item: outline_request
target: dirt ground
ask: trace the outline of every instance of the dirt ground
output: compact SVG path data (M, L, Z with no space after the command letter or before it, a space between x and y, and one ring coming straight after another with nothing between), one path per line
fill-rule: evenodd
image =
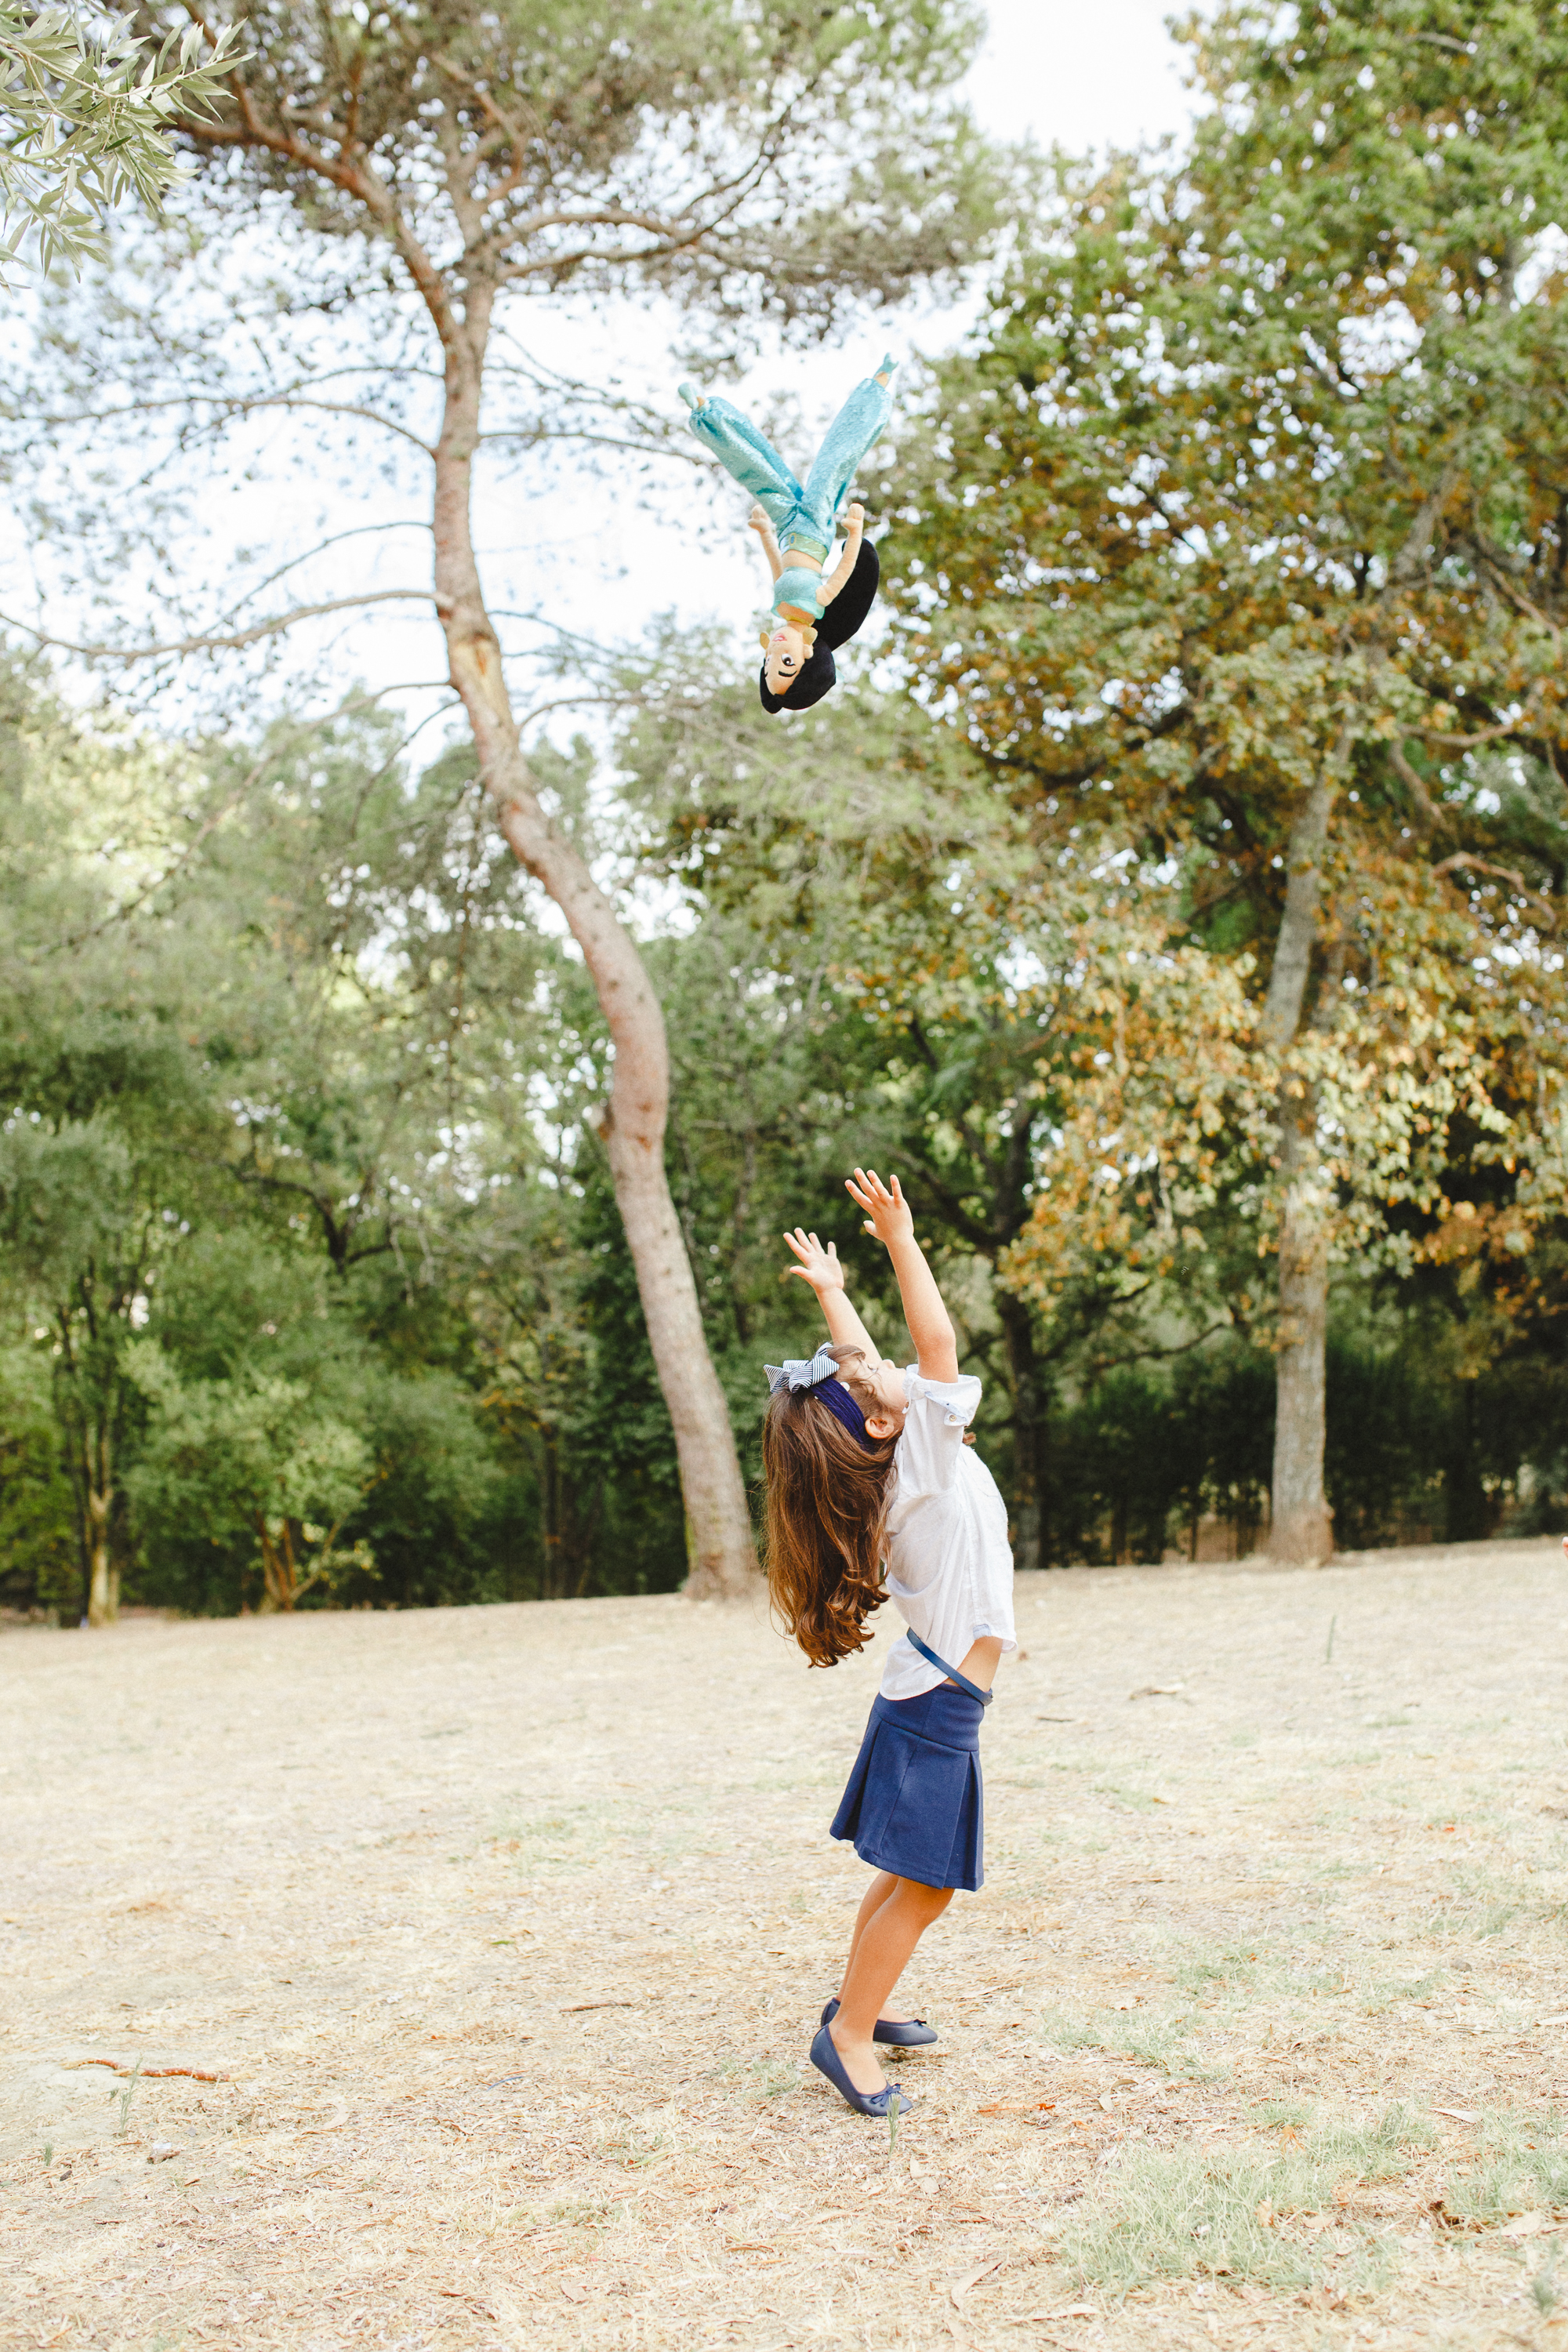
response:
M893 1626L865 1659L814 1675L754 1610L666 1598L0 1635L0 2343L24 2347L1568 2347L1568 1574L1552 1545L1376 1555L1310 1573L1243 1566L1061 1573L1019 1580L1020 1640L984 1734L988 1884L954 1905L917 1957L909 1989L942 2039L895 2068L919 2104L896 2134L851 2114L805 2063L866 1872L825 1834Z

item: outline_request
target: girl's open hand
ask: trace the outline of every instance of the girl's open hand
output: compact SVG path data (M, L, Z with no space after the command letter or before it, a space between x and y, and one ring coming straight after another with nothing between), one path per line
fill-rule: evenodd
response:
M844 1287L844 1273L837 1258L836 1245L831 1241L825 1246L815 1234L797 1227L793 1233L786 1232L783 1237L799 1262L786 1269L789 1274L803 1278L819 1294Z
M863 506L858 502L850 505L847 510L846 520L851 530L856 533L863 530L865 520L865 510Z
M765 538L771 535L773 527L768 515L759 503L754 503L748 515L748 525Z
M889 1191L875 1171L857 1168L853 1178L846 1180L846 1189L867 1215L866 1229L890 1248L895 1242L913 1238L913 1215L902 1194L899 1178L893 1175Z

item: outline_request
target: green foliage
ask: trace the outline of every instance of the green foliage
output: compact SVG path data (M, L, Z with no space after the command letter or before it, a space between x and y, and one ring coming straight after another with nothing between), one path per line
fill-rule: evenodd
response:
M52 1402L49 1360L37 1346L22 1343L0 1352L0 1605L61 1611L74 1616L82 1604L73 1498L61 1460Z
M635 40L608 38L603 12L573 0L474 10L458 0L434 0L378 16L339 4L303 11L283 0L249 0L233 13L254 53L237 75L246 100L229 100L210 144L216 202L251 204L257 190L286 192L314 236L385 241L425 290L433 256L461 252L464 283L557 293L564 284L660 285L725 320L761 308L822 325L856 297L895 298L921 279L958 268L997 218L995 166L950 93L978 43L982 19L967 0L900 0L890 9L853 3L805 15L784 0L739 10L727 0L668 0L639 16ZM231 172L237 145L255 174L247 191ZM175 11L153 6L151 21L174 26ZM208 126L186 125L199 149Z
M1466 19L1415 0L1406 7L1315 5L1276 17L1233 6L1186 28L1207 105L1186 152L1061 167L1038 236L1026 242L978 344L938 368L924 430L900 450L898 528L885 552L909 662L1054 867L1098 850L1163 919L1103 981L1121 1025L1079 1062L1058 1139L1040 1156L1032 1219L1008 1256L1009 1277L1054 1318L1093 1265L1165 1265L1184 1286L1238 1300L1251 1337L1271 1339L1262 1270L1286 1213L1347 1267L1380 1263L1466 1326L1470 1375L1560 1328L1567 998L1555 937L1565 863L1562 379L1568 301L1560 253L1568 184L1552 102L1521 102L1560 75L1562 25L1501 0ZM1299 1005L1278 1033L1265 1017L1291 876L1312 872Z
M145 1536L153 1544L177 1526L195 1525L216 1546L253 1533L261 1548L267 1601L275 1607L294 1607L316 1583L331 1583L345 1566L374 1567L368 1556L340 1553L336 1538L374 1477L374 1457L363 1434L305 1381L263 1372L220 1381L183 1383L161 1348L144 1340L128 1351L128 1374L149 1407L149 1425L127 1486Z
M101 249L103 218L125 197L133 194L153 210L181 173L170 136L175 114L210 115L225 68L238 61L237 28L226 26L213 41L198 22L171 32L156 48L126 26L72 3L38 8L5 0L0 17L0 263L13 262L30 245L46 272L58 258L75 268Z
M845 1152L896 1160L959 1312L966 1359L988 1381L980 1437L1010 1497L1019 1560L1160 1559L1167 1545L1184 1550L1216 1518L1237 1552L1252 1549L1267 1525L1274 1412L1268 1294L1246 1205L1194 1160L1151 1177L1123 1136L1128 1182L1085 1194L1065 1180L1071 1168L1101 1171L1120 1152L1093 1072L1120 1055L1129 1083L1163 1106L1190 1076L1195 1103L1225 1068L1212 992L1201 972L1190 988L1157 949L1160 887L1085 830L1084 848L1063 837L1042 873L1017 817L963 749L899 706L847 692L827 713L768 732L737 688L703 700L686 690L649 698L623 744L650 862L688 887L697 933L659 964L679 1069L674 1123L686 1156L699 1121L728 1129L720 1152L701 1158L699 1200L727 1201L742 1164L755 1198L775 1203L746 1251L711 1223L728 1310L777 1328L784 1303L767 1302L778 1224L802 1218L854 1248L836 1175ZM1328 1489L1344 1546L1493 1533L1503 1520L1545 1524L1561 1485L1554 1297L1548 1292L1532 1325L1498 1312L1469 1273L1398 1260L1342 1276L1329 1349ZM1026 1219L1041 1231L1048 1187L1068 1246L1050 1279L1010 1295L1005 1276ZM1225 1121L1197 1137L1212 1165L1256 1142ZM898 1346L896 1315L874 1262L853 1265ZM1127 949L1153 935L1149 988L1128 979ZM1089 1095L1080 1161L1069 1162L1073 1118ZM1543 1235L1527 1264L1544 1283L1550 1260ZM765 1054L761 1098L746 1056ZM708 971L697 992L679 975Z
M0 1299L8 1332L0 1424L0 1514L7 1604L75 1611L97 1557L104 1591L201 1612L276 1603L388 1605L674 1588L684 1576L684 1538L669 1431L593 1118L605 1089L606 1038L581 968L538 935L517 869L491 840L462 753L405 777L379 720L350 704L332 723L176 759L67 717L16 669L0 677L0 845L9 1013L0 1028ZM903 1171L987 1399L979 1436L1008 1494L1026 1559L1154 1558L1216 1518L1244 1551L1260 1529L1271 1432L1270 1360L1247 1316L1247 1244L1210 1210L1205 1256L1185 1267L1088 1262L1046 1305L1008 1293L998 1276L1070 1099L1075 1055L1109 1029L1083 980L1140 900L1072 862L1038 891L1011 811L910 714L847 692L838 726L748 736L728 690L700 705L649 695L625 758L646 861L684 882L690 918L648 944L676 1065L668 1167L749 1476L758 1475L762 1356L810 1348L813 1303L781 1274L780 1229L801 1221L837 1238L874 1330L901 1349L897 1301L842 1192L842 1170L867 1156ZM1344 1542L1479 1532L1550 1515L1564 1481L1549 1297L1500 1352L1486 1290L1432 1265L1343 1284L1330 1353L1329 1485ZM561 757L563 793L585 810L586 755Z

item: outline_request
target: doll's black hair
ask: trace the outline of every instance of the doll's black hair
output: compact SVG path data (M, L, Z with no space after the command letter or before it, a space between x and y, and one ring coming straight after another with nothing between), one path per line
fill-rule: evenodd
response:
M869 613L879 582L879 564L875 545L864 539L855 569L837 597L826 609L816 626L816 641L805 662L783 696L774 696L767 686L765 662L758 677L763 709L770 714L808 709L823 698L837 681L832 648L845 643L858 632Z

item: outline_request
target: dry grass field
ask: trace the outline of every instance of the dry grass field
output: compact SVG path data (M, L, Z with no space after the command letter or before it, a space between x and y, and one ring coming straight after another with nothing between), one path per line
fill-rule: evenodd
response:
M846 2109L804 2063L865 1874L825 1832L892 1626L865 1660L814 1675L754 1611L659 1598L402 1615L335 1615L0 1635L4 1991L0 2081L0 2343L25 2347L1568 2347L1567 1577L1553 1546L1495 1546L1369 1558L1313 1573L1237 1567L1065 1573L1020 1580L1020 1639L985 1734L989 1884L935 1929L910 1985L943 2042L896 2069L919 2103L895 2136Z

